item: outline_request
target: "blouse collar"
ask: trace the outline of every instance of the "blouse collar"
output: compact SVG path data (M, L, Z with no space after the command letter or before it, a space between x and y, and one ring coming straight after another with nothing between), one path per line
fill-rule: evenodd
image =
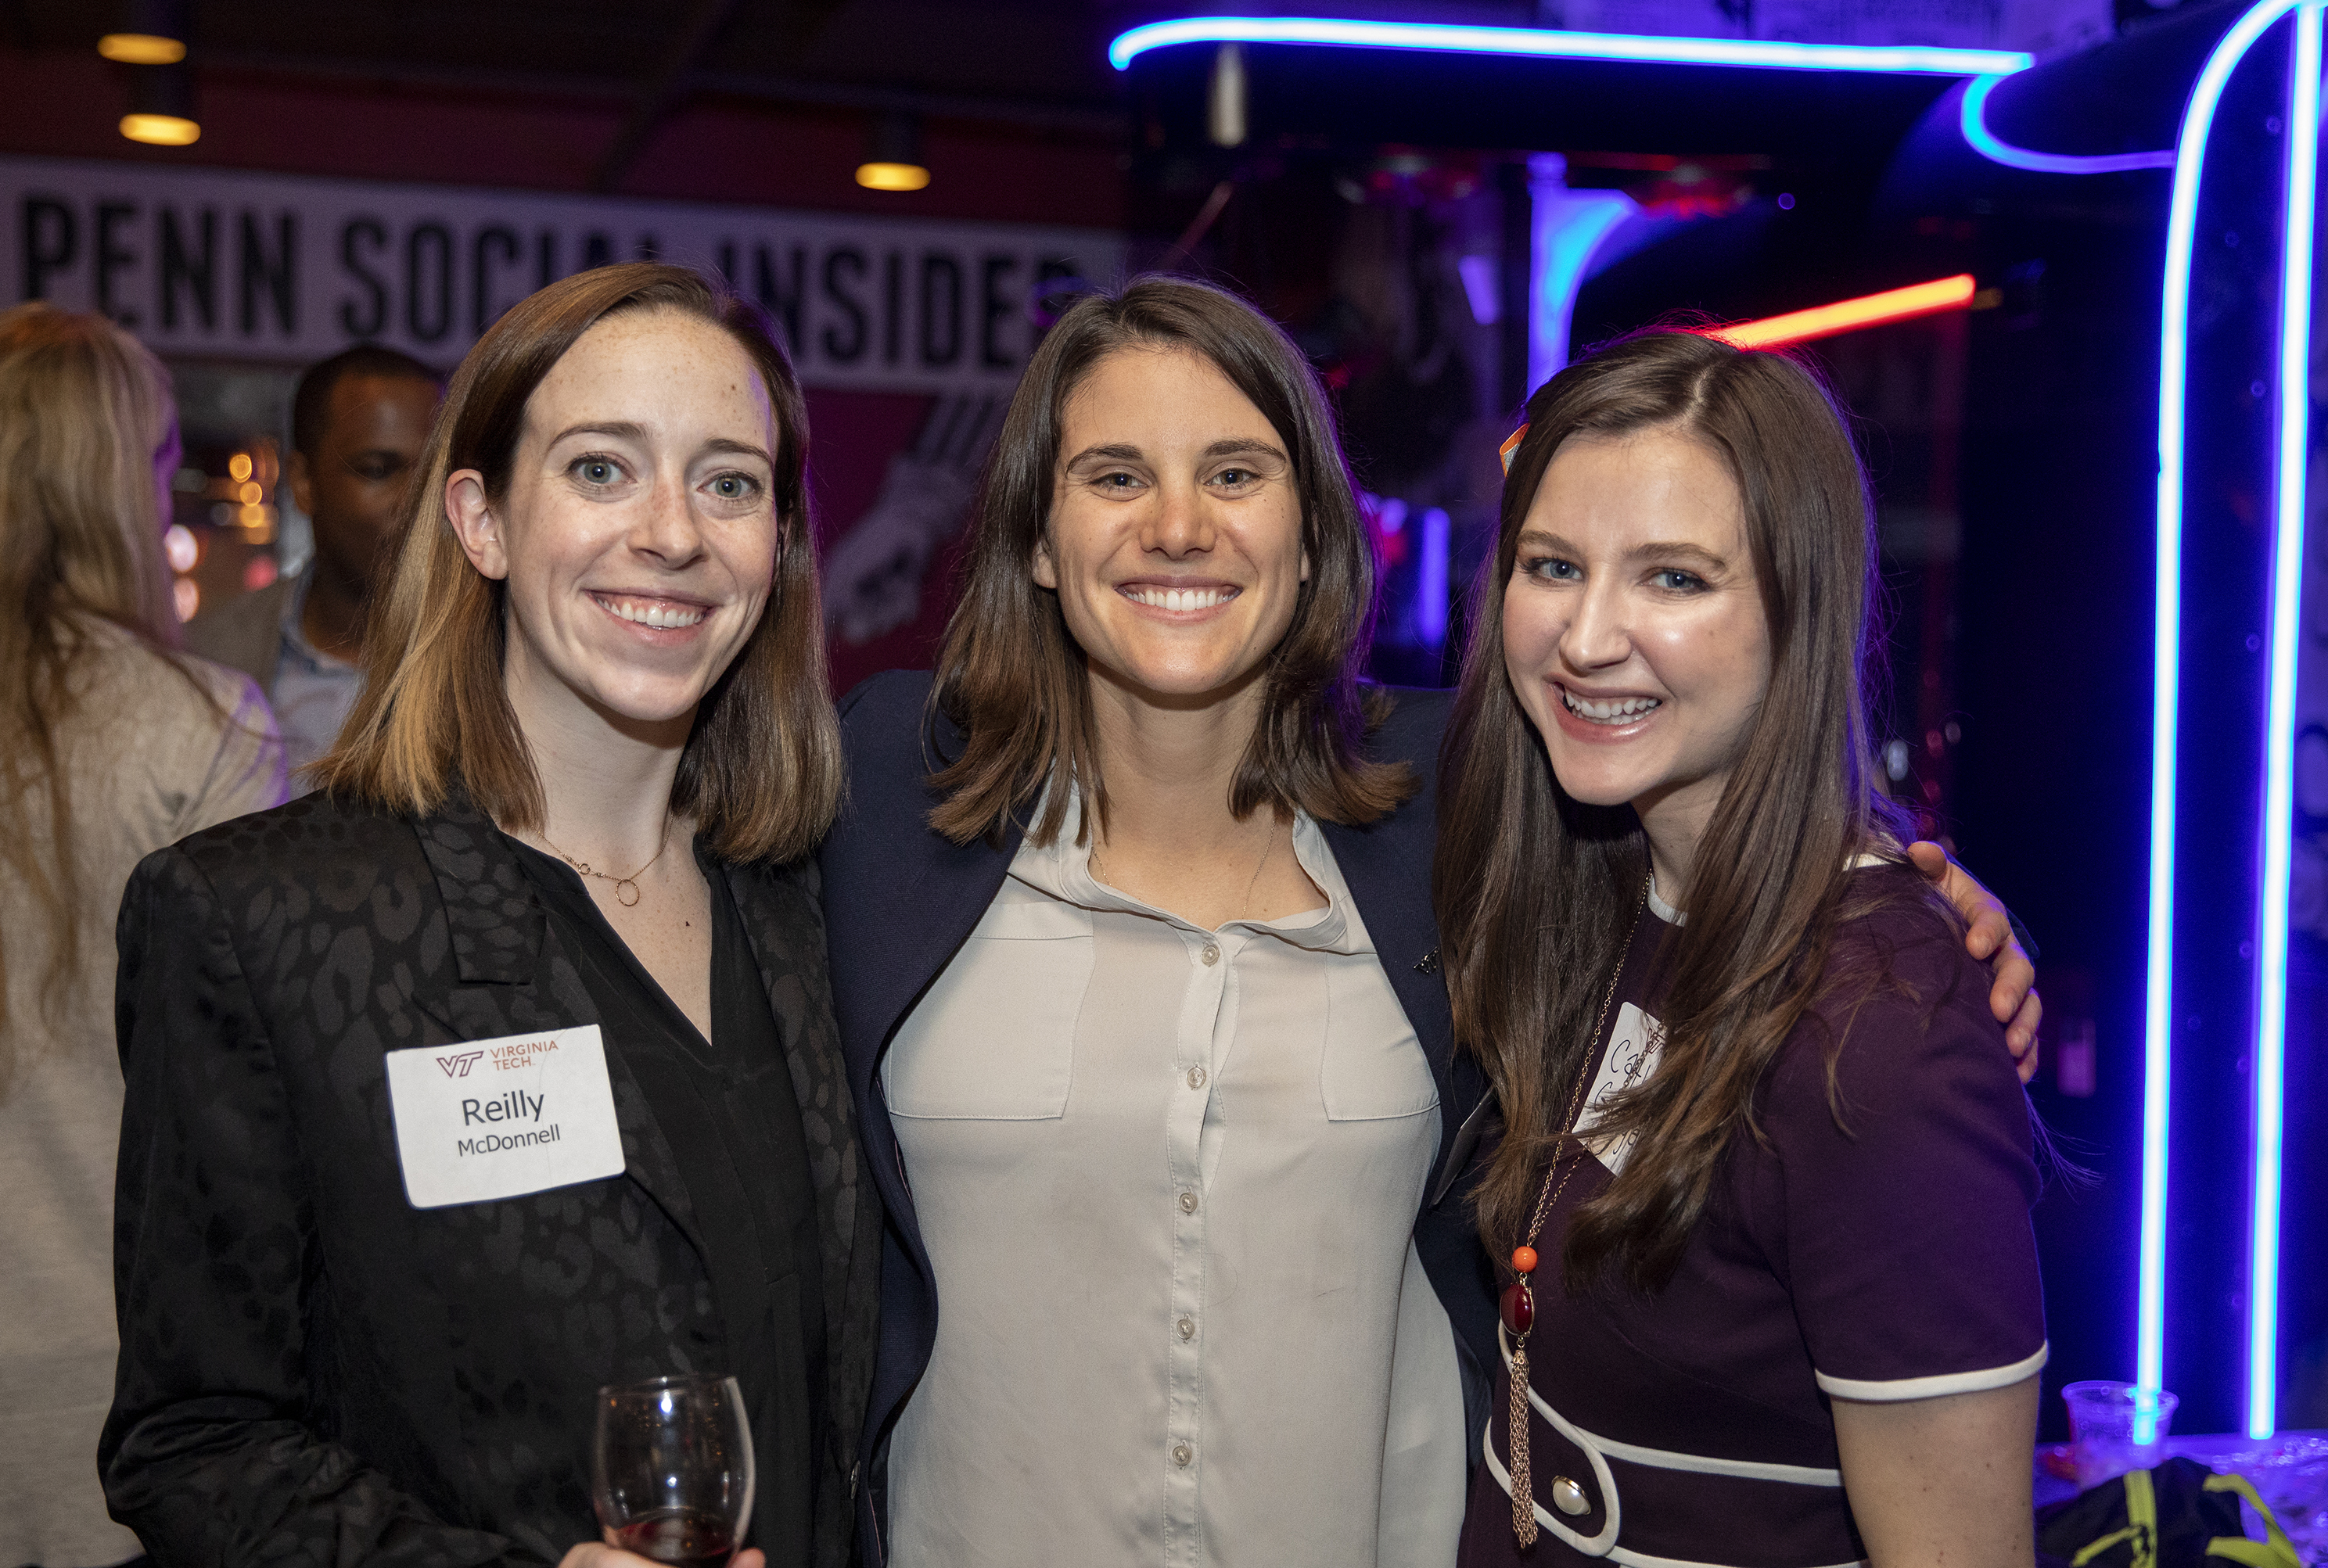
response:
M1355 914L1348 888L1317 823L1305 812L1295 812L1292 838L1297 863L1328 901L1323 908L1300 911L1274 920L1231 920L1220 930L1270 936L1302 949L1343 954L1372 954L1375 947ZM1101 882L1091 872L1091 843L1081 842L1082 800L1079 792L1069 805L1056 839L1046 846L1024 839L1012 861L1009 877L1062 901L1093 910L1126 913L1159 919L1185 930L1199 929L1189 922ZM1040 820L1042 807L1038 801L1028 820Z

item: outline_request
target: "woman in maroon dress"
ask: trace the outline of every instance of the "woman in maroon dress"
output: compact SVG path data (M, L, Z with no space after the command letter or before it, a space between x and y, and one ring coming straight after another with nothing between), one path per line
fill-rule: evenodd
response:
M1875 555L1864 479L1841 417L1821 383L1793 359L1665 330L1629 337L1564 370L1533 397L1505 490L1497 562L1448 734L1435 887L1459 1036L1481 1055L1508 1125L1475 1195L1482 1232L1504 1274L1504 1371L1463 1535L1464 1565L1609 1561L1773 1567L2032 1561L2029 1459L2046 1337L2029 1207L2038 1189L2027 1104L1953 915L1903 860L1909 833L1875 783L1863 705Z

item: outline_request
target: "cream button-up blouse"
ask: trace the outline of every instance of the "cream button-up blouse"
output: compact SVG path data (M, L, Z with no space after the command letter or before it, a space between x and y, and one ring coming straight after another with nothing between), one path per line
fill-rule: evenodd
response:
M1054 845L1025 845L976 930L899 1029L880 1069L942 1303L932 1362L896 1423L888 1462L894 1562L901 1568L1043 1563L1429 1565L1453 1563L1465 1495L1464 1414L1452 1330L1410 1239L1441 1130L1433 1078L1321 832L1306 815L1295 820L1294 851L1328 907L1208 932L1096 882L1072 817Z

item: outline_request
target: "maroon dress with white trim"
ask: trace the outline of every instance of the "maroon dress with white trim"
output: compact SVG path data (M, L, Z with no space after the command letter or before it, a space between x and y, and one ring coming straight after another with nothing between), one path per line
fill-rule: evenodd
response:
M1833 962L1882 965L1890 978L1854 1009L1818 1010L1791 1033L1755 1096L1760 1136L1739 1134L1675 1276L1647 1296L1608 1278L1577 1297L1563 1290L1560 1260L1574 1209L1605 1190L1629 1151L1603 1143L1568 1182L1536 1241L1530 1440L1538 1544L1524 1551L1515 1538L1509 1488L1508 1373L1499 1386L1464 1528L1461 1568L1609 1561L1644 1568L1713 1563L1738 1568L1824 1568L1865 1558L1842 1486L1829 1396L1892 1401L2003 1386L2036 1374L2047 1355L2038 1261L2028 1211L2038 1192L2028 1102L1987 1002L1987 977L1909 870L1879 866L1857 872L1854 894L1897 891L1882 910L1840 931ZM1593 1103L1657 1069L1659 948L1672 914L1653 901L1638 924L1579 1125L1590 1139ZM1831 1029L1844 1037L1835 1073L1843 1125L1829 1097L1826 1059Z

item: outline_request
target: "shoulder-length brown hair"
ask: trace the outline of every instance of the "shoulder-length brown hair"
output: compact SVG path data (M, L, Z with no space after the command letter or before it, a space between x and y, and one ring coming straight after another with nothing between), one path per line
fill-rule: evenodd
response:
M1288 630L1268 658L1262 713L1232 787L1231 809L1240 819L1262 806L1354 826L1380 818L1416 789L1405 764L1366 760L1364 738L1386 711L1386 698L1361 680L1375 614L1375 558L1325 395L1305 357L1282 330L1238 297L1190 280L1148 275L1114 293L1088 294L1066 312L1036 351L1010 404L979 501L963 593L949 625L931 700L967 737L962 751L934 776L944 798L931 815L933 827L958 844L1003 833L1015 814L1056 784L1029 837L1047 844L1062 829L1073 785L1081 787L1103 826L1107 809L1084 652L1069 634L1055 592L1037 587L1030 574L1036 546L1047 538L1056 492L1065 406L1084 379L1109 355L1129 349L1184 350L1208 360L1261 411L1288 451L1300 499L1303 543L1312 566Z
M509 310L460 363L434 425L406 509L396 569L366 628L365 683L334 750L313 769L322 789L414 816L436 810L457 781L476 806L508 828L539 827L544 808L540 781L504 689L505 587L470 565L448 521L444 497L450 474L474 468L493 504L506 499L529 396L589 327L616 313L672 310L725 330L758 368L777 427L772 495L780 531L770 599L750 637L699 706L673 783L671 808L693 816L718 854L731 861L790 860L806 853L831 826L842 779L838 732L828 689L805 481L808 434L803 399L792 365L759 311L680 266L640 262L596 268L549 285Z
M31 303L0 312L0 794L16 821L30 821L33 800L45 798L47 833L35 838L14 830L0 835L0 871L27 892L49 933L49 963L41 975L11 972L11 945L0 932L0 1009L12 986L33 984L40 1010L52 1013L79 963L82 917L73 801L59 744L62 728L81 704L75 667L92 649L91 623L111 624L167 658L179 637L163 547L155 459L176 420L168 372L138 341L104 317ZM19 1048L0 1029L0 1099L8 1093ZM213 708L216 698L180 664L177 669Z
M1563 1265L1572 1289L1612 1264L1637 1288L1654 1288L1678 1263L1732 1136L1752 1127L1751 1097L1790 1031L1820 997L1835 931L1845 918L1850 865L1863 852L1896 857L1906 835L1870 776L1863 685L1873 652L1874 549L1867 481L1835 399L1807 364L1782 353L1744 350L1693 331L1653 329L1619 340L1563 370L1535 395L1503 493L1497 552L1480 584L1475 626L1443 755L1434 892L1458 1034L1480 1059L1500 1097L1509 1132L1475 1197L1482 1233L1498 1258L1525 1232L1539 1173L1560 1144L1570 1088L1594 1047L1595 1017L1647 869L1647 845L1632 808L1583 806L1563 791L1506 673L1501 612L1520 531L1554 454L1570 439L1666 430L1702 443L1723 460L1738 486L1770 648L1769 686L1695 856L1688 886L1667 891L1689 917L1661 949L1666 1033L1657 1073L1616 1102L1601 1130L1638 1136L1622 1171L1572 1224Z

